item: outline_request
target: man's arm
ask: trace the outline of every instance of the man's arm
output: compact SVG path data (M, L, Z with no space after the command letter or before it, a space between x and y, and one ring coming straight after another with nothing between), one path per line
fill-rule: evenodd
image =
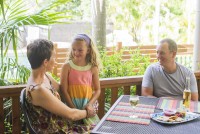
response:
M198 89L197 85L196 78L193 72L192 72L190 76L190 84L191 96L191 100L194 101L198 101Z
M198 101L198 92L192 92L191 95L191 100L194 101Z
M154 97L153 94L153 87L152 72L151 67L148 67L145 72L144 77L143 75L142 88L142 96L149 96Z
M146 87L142 87L142 96L146 96L154 97L156 96L153 96L153 89Z

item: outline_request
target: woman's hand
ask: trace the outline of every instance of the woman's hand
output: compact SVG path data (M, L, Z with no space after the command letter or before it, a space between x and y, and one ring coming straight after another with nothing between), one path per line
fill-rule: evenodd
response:
M87 112L87 118L92 117L96 115L96 110L91 106L93 105L87 104L85 107L85 108Z

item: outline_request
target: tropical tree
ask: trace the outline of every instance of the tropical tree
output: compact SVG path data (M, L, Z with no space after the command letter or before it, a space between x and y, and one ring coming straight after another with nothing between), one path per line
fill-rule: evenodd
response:
M125 0L127 1L119 0L109 0L108 3L108 16L111 16L106 20L113 22L115 26L115 29L125 29L129 31L133 38L133 41L138 42L142 41L141 40L141 33L142 27L147 26L148 26L149 22L148 20L152 19L153 18L153 14L155 9L153 4L155 0L151 0L147 1L143 0Z
M96 43L99 47L100 48L104 48L106 45L106 11L105 6L106 0L91 0L92 4L92 34L94 39L95 45Z
M194 33L191 31L194 31L194 14L192 14L192 11L195 9L189 9L192 10L189 12L187 12L188 8L187 10L188 3L190 6L190 8L193 7L185 0L170 0L166 1L162 1L160 7L161 5L160 16L160 35L158 35L162 38L167 37L173 38L175 40L179 43L192 43L188 41L191 40L192 35L187 35L187 32ZM189 1L192 3L195 1ZM188 31L188 26L189 28L190 31ZM188 15L190 16L188 20Z
M19 46L19 43L22 31L25 31L25 26L36 25L34 26L43 25L49 25L57 23L62 23L61 19L67 20L70 16L70 10L65 10L59 11L59 5L62 5L68 2L70 0L48 0L48 3L42 3L38 6L37 4L31 4L40 1L34 0L30 1L24 0L0 0L0 86L5 85L21 84L26 82L30 72L25 66L18 64L18 55L17 50ZM12 118L10 118L12 114L11 108L12 102L10 98L4 98L4 113L5 119L4 121L7 134L8 133L12 133L12 131L10 123ZM10 46L12 46L15 57L14 59L9 59L7 53ZM25 133L26 129L21 133ZM24 125L22 122L22 127L22 129ZM22 117L22 121L24 123L23 118Z
M14 81L17 82L22 83L26 82L29 72L25 67L18 64L18 56L17 49L18 49L21 36L21 32L25 30L25 26L36 25L34 26L43 25L49 25L57 23L64 23L60 21L62 20L60 19L65 19L65 20L71 16L65 14L71 11L69 10L64 10L60 11L59 9L59 5L62 5L68 2L70 0L52 0L47 2L49 3L45 4L39 4L44 6L37 6L37 4L31 4L35 2L36 1L12 0L0 0L0 64L0 81L1 85L4 85L10 82L4 82L10 78L12 79L16 78L17 79L21 79L20 81L16 80ZM14 49L13 50L15 57L14 59L8 59L7 53L10 46Z
M121 30L128 30L132 36L134 41L140 44L149 44L154 43L159 40L166 37L173 38L176 42L181 43L192 43L191 40L193 35L190 33L194 33L194 8L190 8L195 6L194 1L184 0L125 0L127 1L121 0L108 0L107 9L107 22L113 22L114 26L114 29ZM159 31L155 32L156 27L159 27ZM157 10L155 10L159 7L158 13ZM159 18L156 19L156 16L159 16ZM159 35L153 35L157 33ZM158 39L154 38L158 36Z
M68 18L70 16L63 16L63 13L67 11L60 11L54 12L56 11L51 9L57 8L60 3L60 5L69 1L67 0L57 0L51 1L45 6L33 11L30 4L28 4L28 1L20 0L1 0L0 3L1 8L0 15L0 35L1 63L5 63L4 62L3 60L7 53L9 46L12 45L14 52L16 60L17 62L18 58L17 53L18 41L20 36L20 32L24 26L33 25L49 25L57 23L61 23L60 19L64 18ZM28 5L30 6L28 8L27 4Z

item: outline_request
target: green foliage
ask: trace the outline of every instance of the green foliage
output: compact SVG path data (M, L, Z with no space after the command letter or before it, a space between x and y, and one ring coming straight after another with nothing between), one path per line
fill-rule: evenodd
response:
M26 67L24 65L20 65L16 62L17 61L10 58L5 58L7 59L6 62L1 65L0 72L0 86L9 85L13 85L22 84L26 83L28 78L30 74L30 70Z
M194 21L195 17L194 8L190 8L195 6L195 1L183 0L108 0L107 3L107 16L107 22L113 22L115 30L128 30L132 36L134 42L141 44L148 44L155 43L164 38L171 38L175 40L179 43L183 43L187 42L192 43L193 36L194 30ZM159 23L159 26L155 25L155 24ZM158 33L158 38L157 36Z
M101 57L103 66L103 70L100 73L100 77L103 78L118 77L127 76L142 75L147 67L150 63L150 57L141 55L140 50L128 50L128 53L130 53L126 56L131 56L129 60L124 60L122 57L127 55L123 55L123 51L126 51L124 50L119 51L121 52L116 52L114 47L112 53L114 54L110 55L109 56L107 51L102 51L101 53Z
M105 51L100 52L103 66L103 70L100 73L100 77L103 78L119 77L128 76L143 75L147 67L150 63L150 57L148 56L141 55L140 51L139 49L135 50L129 50L125 48L125 49L120 51L120 52L115 51L115 47L112 51L113 55L109 55L107 54L111 52ZM105 99L105 111L106 113L110 106L111 96L111 89L106 89L105 94L106 98ZM124 51L128 51L128 55L130 55L131 56L129 60L124 60L123 57L124 56L123 53ZM120 88L118 93L118 97L119 96L123 94L123 90L124 89ZM131 94L135 94L135 87L131 87Z
M6 1L1 1L0 6L1 10L0 15L0 46L1 52L0 50L1 58L1 63L4 63L4 57L6 56L9 46L12 45L16 60L17 62L18 60L18 56L17 52L18 44L18 40L20 40L20 33L22 30L24 26L31 25L48 25L57 23L61 23L59 19L67 18L70 16L64 16L63 13L68 11L62 11L52 12L53 9L64 3L69 1L63 0L58 0L50 1L47 6L41 8L34 12L30 10L32 8L27 6L27 5L31 5L26 1L22 0L4 0Z
M12 117L12 99L8 98L4 98L3 101L4 117L5 117L4 122L5 126L5 130L4 134L11 134L12 132L12 120L13 122ZM28 132L28 131L24 118L24 114L21 113L20 119L21 123L21 127L22 131L21 129L21 134L25 134L25 133L27 134Z
M68 3L64 4L63 4L58 8L62 11L65 10L63 11L67 10L71 12L67 12L67 15L73 16L74 17L68 18L68 20L77 21L83 20L87 20L87 21L91 19L91 10L90 6L91 4L91 0L70 0Z
M62 11L58 10L59 5L62 5L68 2L68 0L52 0L45 4L39 4L43 7L32 7L31 3L34 1L14 0L1 0L0 3L0 86L11 85L22 84L26 83L28 78L30 74L30 70L24 66L18 64L18 55L17 50L19 46L19 42L21 37L21 32L25 31L23 27L30 25L49 25L57 23L63 23L60 19L66 19L72 16L67 16L63 13L70 12L69 10L64 10ZM4 100L5 128L5 133L12 133L12 111L11 107L12 103L10 98ZM14 59L7 58L7 53L10 46L12 46L15 57ZM21 122L24 122L23 118Z
M107 21L109 22L113 22L114 24L115 29L117 29L128 30L129 32L132 36L134 41L138 43L142 42L141 41L141 34L142 27L144 27L146 25L149 26L149 24L147 25L147 21L152 20L155 7L153 3L156 1L154 0L149 1L141 0L124 0L126 1L118 0L110 0L108 1L107 12L108 16L109 16Z
M8 133L12 133L12 115L11 117L12 111L12 99L8 98L4 98L3 101L4 116L5 118L4 122L5 126L5 132Z
M12 132L12 124L9 124L11 123L5 120L4 122L5 126L5 133L3 134L11 134Z
M184 10L185 0L173 0L173 2L168 2L164 3L164 7L165 5L169 10L170 12L178 16L183 15L183 12L182 11ZM178 7L180 8L177 8Z

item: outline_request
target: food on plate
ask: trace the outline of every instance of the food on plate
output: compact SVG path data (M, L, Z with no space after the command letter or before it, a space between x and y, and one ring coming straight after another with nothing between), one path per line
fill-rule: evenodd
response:
M172 109L163 109L164 114L167 116L171 116L175 114L176 112L176 110Z
M175 110L164 110L163 109L164 113L162 116L158 116L157 119L161 121L168 122L179 122L183 121L185 116L186 116L186 113L182 112L178 111L180 112L176 112Z
M151 114L151 118L155 121L166 124L175 124L187 122L198 118L200 117L200 115L195 113L189 112L176 112L174 115L168 116L165 115L164 112L161 112L157 113Z
M176 112L175 115L179 117L184 118L186 116L186 112Z
M184 121L184 119L180 117L179 117L174 120L178 122Z
M176 116L164 116L166 115L157 117L157 119L165 122L180 122L184 120L183 118Z
M186 111L187 110L183 109L178 108L176 114L179 118L180 117L184 118L186 115Z
M156 119L166 122L168 122L169 118L170 117L164 116L160 116Z
M169 119L176 120L178 117L179 116L170 116Z

